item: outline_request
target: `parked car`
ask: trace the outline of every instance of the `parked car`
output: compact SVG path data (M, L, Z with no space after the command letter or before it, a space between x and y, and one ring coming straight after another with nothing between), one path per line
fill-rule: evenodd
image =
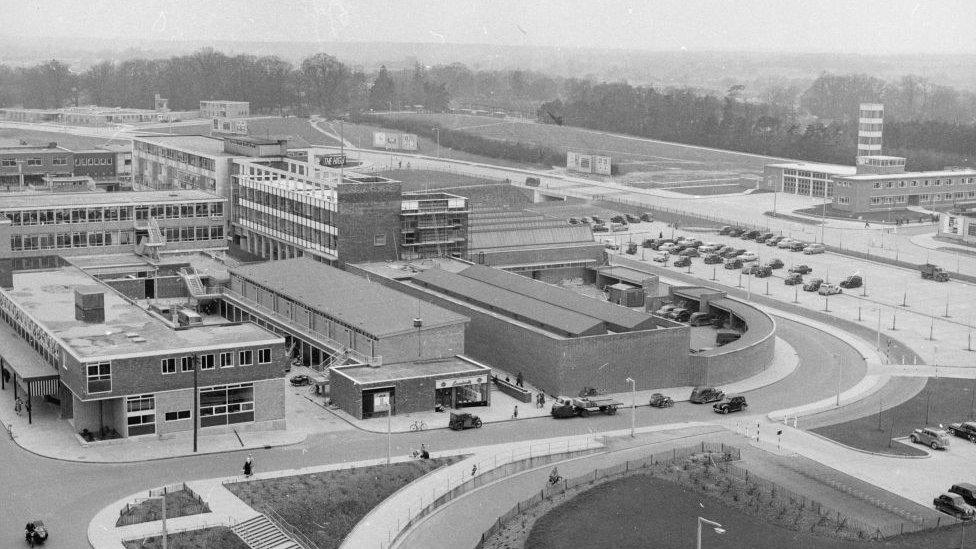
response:
M842 289L838 286L828 283L822 283L817 290L818 294L825 296L834 295L842 293Z
M629 242L627 246L626 251L627 254L631 255L635 255L637 252L639 247L637 243L633 242Z
M729 226L724 226L719 230L718 234L721 235L728 235L733 231L733 227Z
M768 232L760 235L755 238L756 242L761 243L763 243L770 238L774 236L774 234L770 232Z
M593 217L592 215L593 222L599 224L603 224L605 223L604 219L595 215Z
M294 386L302 386L309 385L311 381L310 376L303 374L299 374L294 376L289 379L290 384Z
M692 262L691 258L686 256L682 255L673 262L673 266L678 267L686 267L691 266Z
M705 403L722 401L726 395L722 391L713 387L703 387L699 386L693 388L689 401L696 404L701 404Z
M742 260L737 257L731 258L726 260L724 264L724 268L729 270L736 269L741 269L743 265Z
M656 249L663 252L670 252L674 249L678 247L678 245L674 243L669 242L665 242L658 245Z
M612 231L616 232L621 231L627 231L628 229L628 225L619 223L611 222L610 226L611 230Z
M716 334L716 346L723 346L734 341L736 341L741 338L741 333L733 331L721 331Z
M761 266L756 266L752 273L755 277L760 278L769 278L772 274L772 269L767 265L763 265Z
M803 251L809 244L805 242L799 241L795 241L791 243L789 249L794 252L799 251Z
M953 485L947 492L960 495L967 504L972 505L976 505L976 485L969 483L959 483Z
M673 304L665 304L653 313L658 316L667 317L668 313L679 307Z
M609 228L606 225L597 223L599 224L593 224L591 228L592 232L609 232Z
M646 222L652 222L654 218L653 219L653 215L649 212L645 212L640 215L640 220Z
M784 267L784 262L781 260L777 258L772 258L767 264L767 266L771 269L778 269Z
M615 223L626 224L627 222L626 218L621 214L617 214L610 217L610 222Z
M746 252L738 256L743 262L749 262L758 260L758 255L752 252Z
M948 432L958 437L967 439L971 442L976 443L976 422L963 422L961 423L951 423L947 428Z
M674 403L673 399L660 393L655 393L650 396L649 406L661 408L673 407Z
M663 263L667 263L670 257L667 252L658 252L652 256L651 259L654 262Z
M778 235L780 236L775 236L768 239L763 243L766 245L772 247L776 246L782 241L786 239L786 236Z
M926 445L934 449L941 449L946 450L950 445L950 440L947 432L941 429L925 427L925 428L916 429L908 436L913 443Z
M714 251L716 252L714 253L721 254L723 254L722 253L730 250L734 250L735 249L731 246L726 245L722 245Z
M742 268L742 274L747 275L751 275L755 273L760 267L760 266L756 264L746 265Z
M698 251L701 253L714 253L722 246L718 244L711 242L707 242L698 247Z
M793 273L797 273L803 275L811 273L813 269L805 264L798 264L800 265L795 265L789 268L788 272Z
M734 396L728 400L713 405L713 412L724 414L741 411L748 407L745 397L741 396Z
M727 234L730 236L734 237L738 237L746 232L746 230L740 227L735 227L730 230Z
M691 313L689 310L682 308L677 308L670 311L667 315L667 317L680 322L687 322L690 317Z
M686 257L699 257L700 255L699 251L695 247L690 247L682 250L679 254Z
M635 215L629 213L624 216L627 222L632 223L638 223L642 221L643 220L639 217Z
M776 247L782 249L790 249L792 246L796 241L795 241L791 239L783 239L776 244Z
M704 264L716 264L723 263L723 259L720 255L713 253L704 256L703 261Z
M605 240L604 243L605 249L615 250L619 250L620 246L613 241L611 240Z
M696 312L691 314L689 318L688 323L692 326L700 326L709 325L713 323L714 317L710 314L706 312Z
M784 284L789 285L794 285L803 284L802 274L798 273L789 273L784 279Z
M862 277L858 275L849 276L839 283L840 287L847 289L852 289L861 287L863 283Z
M823 283L823 280L819 278L812 278L805 284L804 284L802 290L810 292L818 291L820 287Z
M581 223L586 224L591 224L592 222L592 218L587 216L585 216L580 219Z
M825 245L819 244L811 244L803 249L803 254L807 255L820 254L825 253L826 249Z
M571 225L576 225L580 224L580 220L574 217L570 217L569 220L568 220Z
M976 514L976 509L966 503L964 499L961 495L949 493L945 493L938 496L933 502L936 509L950 515L963 520L972 520Z
M468 413L451 413L449 420L449 428L452 430L463 430L473 428L482 428L482 420L478 416Z
M741 238L746 240L750 240L754 239L762 234L761 231L757 230L750 230L745 233L741 235Z
M656 239L644 239L641 245L644 248L654 248L656 245Z
M703 245L702 241L698 239L683 239L682 244L689 247L697 248Z
M718 254L725 259L736 257L738 254L736 249L732 248L728 248Z

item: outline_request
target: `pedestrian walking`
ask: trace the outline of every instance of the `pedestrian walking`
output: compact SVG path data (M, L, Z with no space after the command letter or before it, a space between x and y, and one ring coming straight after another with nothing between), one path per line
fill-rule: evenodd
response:
M517 419L518 417L518 407L519 406L515 405L513 411L513 419Z
M22 412L23 402L18 396L15 401L15 405L14 407L15 413L19 416L20 416Z
M477 471L477 464L474 464L472 467L471 476L473 477L476 475Z
M661 231L659 231L659 239L663 239L663 232Z
M243 473L245 477L250 477L253 473L253 463L252 456L249 454L246 459L243 466Z
M421 447L420 455L420 459L430 459L430 455L427 449L425 444L422 444Z
M516 378L516 382L517 386L522 387L524 387L523 382L523 376L522 372L518 372Z

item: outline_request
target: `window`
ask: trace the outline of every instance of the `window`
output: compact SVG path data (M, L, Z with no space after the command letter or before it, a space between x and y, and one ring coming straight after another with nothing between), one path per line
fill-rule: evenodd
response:
M213 354L200 355L200 364L201 370L210 370L214 369L215 357Z
M161 360L161 368L163 374L171 374L176 372L176 365L175 358L167 358Z
M27 165L30 166L40 166L43 164L42 163L41 159L35 158L29 158L27 161Z
M233 367L234 365L232 358L232 352L223 352L219 354L220 364L221 368Z
M16 165L16 160L10 159L2 159L4 160L0 160L0 167L15 167Z
M186 420L191 418L191 410L179 410L181 411L166 412L164 416L165 421L169 422L173 421Z
M918 181L916 180L912 180L911 182L911 186L913 187L917 187L918 185Z
M155 410L154 395L143 395L131 396L126 398L126 409L128 433L129 436L135 436L155 433Z
M244 366L249 366L253 364L253 350L245 350L239 352L239 365Z
M199 411L200 423L202 427L249 422L254 420L254 400L252 383L245 383L235 385L219 386L201 390Z
M195 357L189 356L182 356L181 359L181 372L186 372L193 371L194 367L193 362Z
M882 188L882 183L880 182L875 182L873 187L874 189L878 189Z
M88 364L86 368L87 372L87 391L89 394L111 392L111 367L109 362Z
M68 162L66 157L57 157L53 159L52 164L56 166L66 166Z
M272 353L270 348L264 348L258 350L258 364L270 364L272 360Z
M904 181L899 181L899 187L902 188L906 187L906 182Z
M386 244L386 237L385 233L383 234L375 234L374 237L374 243L373 245L378 247L387 245Z

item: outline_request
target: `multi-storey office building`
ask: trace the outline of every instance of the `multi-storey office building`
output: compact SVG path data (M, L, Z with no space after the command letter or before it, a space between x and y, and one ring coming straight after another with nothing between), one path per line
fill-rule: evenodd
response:
M177 251L227 249L224 227L225 200L213 194L197 190L180 191L37 193L6 195L0 203L0 213L10 220L9 237L10 252L7 257L19 258L52 255L66 256L133 252L158 229L161 251Z
M287 364L283 339L253 324L220 323L181 328L137 306L76 267L67 265L42 272L14 272L0 292L0 349L5 367L11 369L16 392L25 391L28 402L38 403L41 396L58 401L60 416L69 420L77 431L123 436L156 435L192 430L196 420L204 435L232 428L285 428L283 373Z
M954 169L940 171L889 173L860 173L856 175L836 178L834 206L838 209L853 212L883 211L890 209L904 209L910 206L920 206L928 208L943 208L950 207L959 202L976 200L976 169Z
M43 183L43 177L68 176L73 175L74 163L72 151L51 142L47 147L28 146L8 147L0 148L0 186L5 190L17 189L26 186Z

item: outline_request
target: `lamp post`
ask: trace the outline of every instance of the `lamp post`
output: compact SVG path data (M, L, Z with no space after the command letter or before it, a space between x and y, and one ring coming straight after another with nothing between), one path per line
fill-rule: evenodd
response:
M699 516L697 519L697 539L696 548L701 549L702 545L701 541L702 537L702 524L706 524L712 527L714 532L718 534L723 534L727 531L721 527L722 525Z
M832 356L835 362L837 372L836 373L836 406L839 407L840 405L841 389L841 367L840 362L836 353L832 353Z
M636 384L633 378L627 377L626 381L630 383L632 388L632 404L631 427L630 437L635 437L635 428L636 406Z
M437 153L436 155L439 159L440 155L440 145L439 141L440 129L439 127L435 127L431 129L433 129L435 133L436 137L437 147L436 151Z
M193 422L193 451L195 454L198 450L199 413L199 405L198 400L199 396L198 381L198 374L200 359L199 355L194 355L192 360L193 370L193 410L192 414Z

